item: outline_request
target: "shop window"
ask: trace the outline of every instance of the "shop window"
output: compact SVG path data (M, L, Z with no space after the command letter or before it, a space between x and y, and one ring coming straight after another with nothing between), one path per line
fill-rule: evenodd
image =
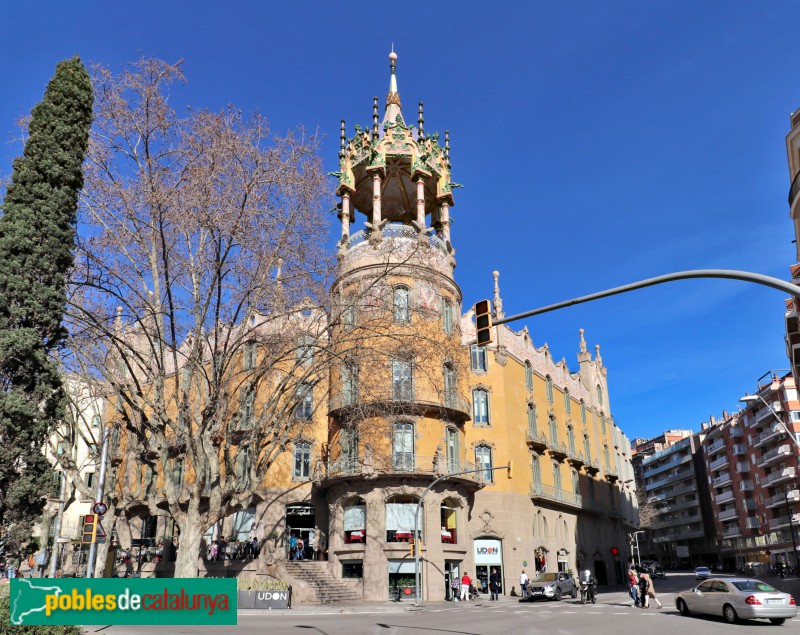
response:
M363 560L341 560L342 570L342 579L363 579Z
M413 535L415 523L415 517L418 499L416 497L407 495L397 495L389 498L386 503L385 507L386 519L386 538L387 542L409 542ZM422 524L423 510L420 510L420 525Z
M473 422L477 425L487 425L490 423L489 410L489 395L487 391L483 389L473 390Z
M399 600L403 598L413 598L415 595L415 571L413 559L390 559L388 562L388 584L389 598L393 600ZM420 571L420 580L422 583L422 571Z
M471 366L473 371L486 372L487 368L487 361L486 348L481 346L473 345L471 347Z
M441 521L441 542L447 544L457 544L457 515L459 507L457 501L447 498L442 501L440 509Z
M363 499L357 498L348 503L343 509L344 514L343 523L344 539L345 543L362 543L366 542L366 505Z

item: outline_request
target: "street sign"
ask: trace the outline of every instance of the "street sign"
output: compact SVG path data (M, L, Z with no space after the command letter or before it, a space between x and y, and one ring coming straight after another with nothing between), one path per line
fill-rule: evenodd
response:
M103 517L99 517L97 522L95 536L96 542L100 542L99 538L100 539L105 539L106 533L101 523Z
M102 502L96 502L93 507L93 512L99 515L103 515L107 512L108 508L106 504Z

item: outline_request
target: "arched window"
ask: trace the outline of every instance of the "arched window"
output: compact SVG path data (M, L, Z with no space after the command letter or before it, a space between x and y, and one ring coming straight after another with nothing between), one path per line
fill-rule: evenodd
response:
M549 418L549 422L550 438L553 443L557 443L558 439L558 429L557 422L555 417L551 415Z
M358 429L354 427L342 428L340 437L342 468L342 472L347 473L355 473L359 472L359 440Z
M477 425L487 425L490 423L489 408L489 395L487 391L483 389L475 389L473 392L473 422Z
M607 434L606 433L606 421L604 413L601 412L600 415L601 430L603 435Z
M574 430L571 425L567 427L568 439L568 446L570 454L574 456L575 452L575 439Z
M257 343L250 341L245 343L243 351L243 368L245 371L255 369L257 356Z
M565 410L568 415L571 414L571 399L569 389L565 388L564 393L564 404Z
M406 422L394 424L393 439L393 466L395 470L402 471L409 471L414 469L414 428L413 424Z
M545 379L546 385L546 395L548 402L552 404L554 400L553 386L553 382L551 377L548 374Z
M296 419L303 421L309 421L312 419L313 411L313 389L311 384L305 382L296 387L296 398L297 402L296 409Z
M604 462L605 470L607 473L610 469L610 464L609 449L607 445L604 445Z
M485 347L474 344L471 347L471 367L473 371L485 372L487 369L487 360L486 349Z
M573 492L578 495L580 494L580 478L578 473L576 470L572 470L572 480Z
M552 465L553 477L554 486L556 490L561 490L562 488L561 472L560 465L557 461L553 461Z
M396 495L388 498L385 505L386 515L386 542L409 542L413 535L418 498L410 495ZM424 506L420 511L420 533L423 526Z
M586 406L585 402L582 398L580 401L580 412L581 422L585 424L586 422Z
M530 402L527 406L527 413L529 432L531 434L537 433L537 415L535 405Z
M591 458L591 453L590 449L591 449L590 439L588 435L584 435L584 451L586 456L585 457L588 462Z
M493 482L492 459L492 451L490 447L484 445L480 445L475 448L475 459L477 467L486 469L481 473L479 473L487 482Z
M533 455L531 459L532 478L534 485L541 485L541 467L539 458L537 455Z
M603 405L603 392L602 387L598 384L596 388L597 392L598 407L602 407Z
M460 506L457 500L450 498L445 498L442 502L440 507L441 525L441 542L448 544L457 544L457 519L458 511Z
M357 323L357 311L356 302L354 298L351 297L347 299L343 312L342 319L344 328L347 331L354 329Z
M392 387L394 400L401 401L409 401L413 400L413 386L412 363L409 359L394 359L392 362Z
M525 360L525 377L526 387L529 391L533 391L533 370L530 361Z
M393 288L393 299L394 321L397 323L408 323L410 320L409 297L409 289L402 286Z
M458 429L454 426L448 426L446 430L446 452L447 470L450 472L456 472L461 471L459 434Z
M446 335L452 335L454 331L454 313L452 301L448 298L443 298L442 303L442 311L443 329Z
M366 505L364 500L360 498L354 498L347 502L343 506L343 521L344 543L364 543L366 540Z
M309 335L302 336L297 339L296 348L296 357L299 364L303 366L309 366L313 361L313 354L314 338Z

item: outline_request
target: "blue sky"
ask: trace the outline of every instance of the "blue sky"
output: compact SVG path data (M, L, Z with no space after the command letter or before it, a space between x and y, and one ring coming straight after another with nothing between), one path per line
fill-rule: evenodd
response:
M791 111L800 106L800 66L796 49L800 4L787 2L469 2L402 4L363 2L180 2L141 0L135 3L79 2L5 2L0 57L4 73L0 103L0 174L9 175L12 158L19 152L15 122L36 104L58 61L73 55L116 68L143 55L184 61L188 84L174 93L174 104L220 109L229 104L267 114L277 132L300 125L325 132L324 159L335 170L339 122L369 124L373 94L383 101L388 87L388 53L392 42L398 54L398 80L405 113L414 121L417 101L425 101L426 131L450 129L454 178L466 187L456 192L453 237L465 307L492 293L492 269L500 270L505 311L511 314L667 272L696 268L744 269L786 279L795 255L787 202L789 182L785 145ZM584 328L590 345L599 344L608 368L612 413L629 437L654 435L666 428L697 428L709 415L736 409L738 397L754 390L757 378L770 369L788 369L783 342L783 294L740 282L715 280L677 282L548 314L526 321L537 346L548 343L555 357L576 366L579 328Z

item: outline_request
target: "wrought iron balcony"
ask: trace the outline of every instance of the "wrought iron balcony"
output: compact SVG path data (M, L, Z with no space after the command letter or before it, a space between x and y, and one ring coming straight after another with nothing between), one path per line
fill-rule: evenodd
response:
M419 414L435 412L442 414L449 419L460 423L471 419L472 410L470 401L460 394L453 392L440 393L433 390L394 390L390 386L380 390L362 390L358 396L341 393L330 395L327 409L332 417L354 411L361 411L367 416L376 413L390 414L395 413Z
M540 451L546 449L548 445L548 439L544 433L535 429L529 429L527 435L527 443L529 447Z
M478 469L482 466L466 461L450 460L442 455L426 456L403 453L392 455L385 455L370 457L341 457L319 466L321 473L314 473L314 479L320 481L356 477L373 478L391 476L415 475L437 477L469 470ZM486 483L482 471L453 477L465 480L482 486Z
M581 495L548 485L537 483L533 483L530 488L530 497L534 500L541 500L573 508L582 508L583 504L583 498Z

